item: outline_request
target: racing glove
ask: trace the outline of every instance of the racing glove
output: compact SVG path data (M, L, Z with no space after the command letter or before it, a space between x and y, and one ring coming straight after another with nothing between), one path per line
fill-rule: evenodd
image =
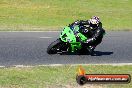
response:
M69 28L73 30L74 29L74 25L73 27L70 23L68 27L71 27Z
M86 40L85 44L86 43L89 44L92 40L93 42L93 38Z

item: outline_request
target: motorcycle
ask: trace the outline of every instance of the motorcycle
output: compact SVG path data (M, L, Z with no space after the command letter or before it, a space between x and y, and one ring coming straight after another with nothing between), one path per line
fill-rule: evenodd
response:
M50 54L65 53L63 52L74 53L78 53L80 51L84 51L86 50L82 50L82 46L80 42L78 40L77 42L76 33L77 33L81 40L82 41L86 41L87 37L86 37L80 32L79 31L79 26L75 26L74 28L71 28L67 26L66 27L65 26L60 34L60 37L55 41L50 44L47 49L47 53Z

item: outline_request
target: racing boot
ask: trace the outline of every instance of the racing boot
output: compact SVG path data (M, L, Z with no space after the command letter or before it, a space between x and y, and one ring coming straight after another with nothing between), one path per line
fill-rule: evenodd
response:
M94 55L94 52L95 46L89 46L88 51L90 55Z

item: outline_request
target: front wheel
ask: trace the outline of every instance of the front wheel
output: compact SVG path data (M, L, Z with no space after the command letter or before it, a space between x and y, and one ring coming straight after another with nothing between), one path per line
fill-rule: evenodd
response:
M48 54L55 54L59 52L66 51L67 51L68 46L67 43L64 42L59 39L57 39L57 40L53 42L48 46L47 51Z
M60 39L57 39L57 40L53 42L48 46L47 51L48 54L56 54L58 49L59 49L59 46L61 42Z

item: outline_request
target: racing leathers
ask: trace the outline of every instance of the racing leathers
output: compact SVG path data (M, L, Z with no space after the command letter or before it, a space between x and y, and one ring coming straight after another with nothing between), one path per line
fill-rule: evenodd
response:
M73 28L77 25L78 25L80 29L79 28L79 32L83 34L83 35L87 37L87 40L83 42L81 40L79 37L78 35L77 37L77 33L75 34L78 41L81 42L83 48L89 47L88 50L91 55L93 52L93 51L97 45L101 43L104 33L105 35L105 31L102 27L102 23L100 22L99 21L99 25L94 25L90 24L89 20L84 21L82 20L78 21L76 21L68 26L72 28Z

